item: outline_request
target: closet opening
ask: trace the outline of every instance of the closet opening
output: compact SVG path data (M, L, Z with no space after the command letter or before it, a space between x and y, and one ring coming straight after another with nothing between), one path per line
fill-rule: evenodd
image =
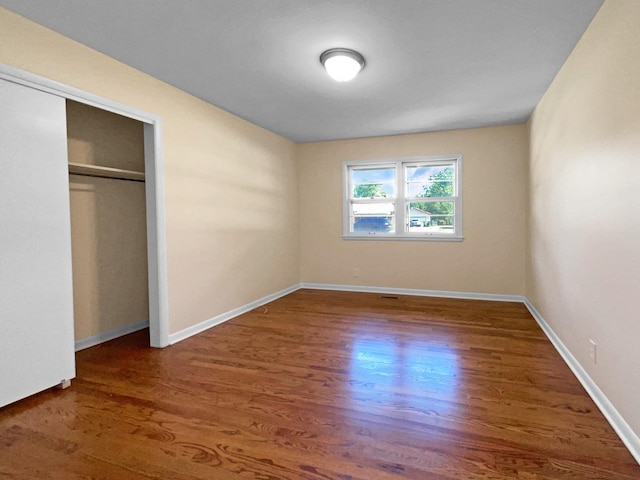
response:
M149 300L146 213L144 124L140 121L68 99L66 105L71 227L75 347L76 351L149 327Z

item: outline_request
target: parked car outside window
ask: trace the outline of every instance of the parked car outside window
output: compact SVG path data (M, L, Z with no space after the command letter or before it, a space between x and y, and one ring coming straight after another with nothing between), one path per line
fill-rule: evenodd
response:
M392 231L393 227L391 222L388 218L384 217L362 217L355 220L353 230L356 232L388 232Z

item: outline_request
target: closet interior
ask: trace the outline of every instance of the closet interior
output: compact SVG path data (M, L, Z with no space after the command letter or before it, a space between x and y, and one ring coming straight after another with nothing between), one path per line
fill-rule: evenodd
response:
M139 121L67 99L66 109L69 173L73 286L74 326L76 350L146 326L149 318L149 311L145 185L144 139L143 124Z

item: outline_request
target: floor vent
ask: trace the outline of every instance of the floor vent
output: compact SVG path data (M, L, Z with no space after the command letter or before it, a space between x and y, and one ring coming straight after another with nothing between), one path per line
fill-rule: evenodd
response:
M385 299L392 299L396 300L400 298L399 297L395 295L381 295L380 298Z

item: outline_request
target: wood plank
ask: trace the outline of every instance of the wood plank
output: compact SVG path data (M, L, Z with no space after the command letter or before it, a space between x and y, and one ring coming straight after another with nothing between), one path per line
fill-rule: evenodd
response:
M0 410L0 478L76 478L359 479L639 479L638 466L522 304L512 303L402 296L394 300L374 294L301 290L161 351L149 348L146 332L142 331L77 353L78 374L70 389L40 394Z

